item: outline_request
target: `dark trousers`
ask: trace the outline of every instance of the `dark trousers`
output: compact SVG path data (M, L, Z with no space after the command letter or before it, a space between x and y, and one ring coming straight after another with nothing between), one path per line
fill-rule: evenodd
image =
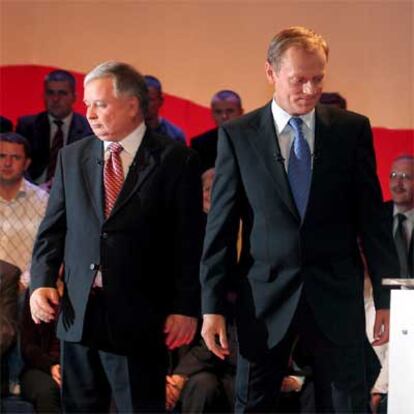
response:
M355 333L361 335L361 340L348 345L340 346L330 341L320 330L306 301L302 298L289 329L283 340L273 348L254 358L247 358L239 354L236 381L236 413L257 412L277 412L281 381L286 374L293 343L299 339L308 353L309 363L312 369L315 394L315 406L317 412L336 413L367 413L369 392L366 379L366 351L364 339L364 333Z
M234 374L224 374L219 377L216 373L205 370L190 376L184 387L180 398L181 406L180 412L185 413L199 414L204 413L221 413L232 412L234 409Z
M157 343L146 344L146 338L142 338L142 344L137 345L136 349L125 351L120 349L112 341L103 295L92 295L89 301L85 320L84 335L81 343L75 343L63 342L61 348L62 372L62 401L64 412L79 413L85 412L104 413L110 411L111 399L115 403L117 411L121 413L148 413L153 412L160 413L165 411L165 377L167 373L167 351L161 340Z
M61 413L60 389L57 383L53 379L51 375L43 371L36 369L29 369L24 371L20 378L22 397L33 404L37 413Z

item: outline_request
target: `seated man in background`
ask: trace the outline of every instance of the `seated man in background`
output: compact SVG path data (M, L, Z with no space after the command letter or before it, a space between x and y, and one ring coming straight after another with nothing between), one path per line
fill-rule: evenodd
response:
M409 154L404 154L395 158L391 166L390 177L390 189L392 200L385 203L385 211L387 223L387 227L392 234L397 252L400 266L400 276L403 278L414 278L414 178L414 156Z
M92 131L85 117L79 113L73 112L73 106L76 100L76 80L72 74L64 70L55 70L46 75L44 82L44 97L45 111L34 115L23 116L17 121L16 132L24 136L30 143L32 154L32 161L27 173L29 178L38 184L44 184L50 188L56 165L57 155L61 147L76 141L86 136L91 135Z
M336 92L323 92L320 97L319 102L322 104L328 105L332 105L345 110L347 109L347 103L346 99Z
M155 77L151 75L145 75L144 77L148 90L148 96L149 100L147 112L145 118L146 125L154 132L167 136L176 141L185 144L186 142L184 132L170 121L160 116L159 113L164 101L164 99L161 82Z
M215 163L217 152L218 129L224 122L238 118L244 113L240 96L235 92L231 90L221 90L214 95L211 100L211 114L216 126L216 127L198 136L194 137L191 141L191 147L197 151L201 158L203 171L213 167Z
M23 272L20 280L21 290L27 288L29 281L29 269L32 250L38 227L44 215L48 199L48 193L27 180L23 177L31 164L31 150L27 139L16 133L9 132L0 134L0 218L0 231L3 236L0 240L0 259L5 260L19 267Z
M31 162L29 145L26 139L18 134L10 132L0 134L0 235L0 258L18 267L22 272L19 284L18 313L20 317L23 305L24 293L29 283L30 276L29 271L32 249L39 224L44 215L48 199L48 193L23 178ZM22 362L19 347L19 340L17 346L10 350L8 358L10 389L13 394L19 394L18 378L20 373Z
M24 361L24 367L21 377L21 389L22 397L33 404L37 413L61 413L60 391L61 385L60 362L60 346L59 341L56 336L56 323L42 324L36 325L31 316L29 302L29 295L28 291L25 300L21 329L21 348ZM61 281L59 285L63 288Z
M8 351L10 350L16 339L18 327L17 314L17 304L18 286L20 274L20 270L15 266L0 259L0 347L1 365L0 363L1 373L0 377L1 383L1 395L8 395L8 365L6 360Z

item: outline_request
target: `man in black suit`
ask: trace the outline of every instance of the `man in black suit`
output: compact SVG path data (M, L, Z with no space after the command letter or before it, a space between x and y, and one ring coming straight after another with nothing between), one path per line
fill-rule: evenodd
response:
M199 153L202 164L202 170L205 171L214 167L217 154L218 129L224 122L238 118L243 114L242 102L240 96L235 92L231 90L221 90L212 97L211 104L211 114L213 119L216 124L216 127L198 136L194 137L191 141L191 147Z
M44 95L45 111L35 115L24 116L18 119L16 131L28 139L31 147L32 157L32 162L28 170L28 178L39 184L46 183L50 187L56 165L57 154L62 145L67 145L93 133L85 117L80 114L73 112L73 106L76 100L76 80L72 74L64 70L56 70L49 73L44 79Z
M413 234L414 224L414 156L409 154L396 157L392 164L390 174L390 191L393 200L385 203L386 213L388 224L388 228L393 236L399 260L400 268L400 276L403 278L414 278L414 238Z
M165 379L167 367L167 348L172 349L191 342L196 329L199 306L198 258L201 253L202 212L200 175L198 159L193 151L165 137L157 135L147 129L143 120L148 100L144 78L129 65L117 62L105 62L87 74L84 82L87 116L95 135L63 148L60 153L55 177L45 218L40 227L33 253L31 311L35 322L51 322L56 316L59 299L55 285L60 264L64 261L64 289L56 334L62 341L62 396L64 409L68 412L108 412L111 394L120 412L162 412L165 407Z
M373 281L375 302L377 308L374 346L388 341L389 323L389 294L381 286L381 278L395 275L392 241L383 228L381 218L382 195L375 170L375 160L370 124L366 117L329 106L317 105L322 89L329 48L321 36L304 27L292 27L277 34L270 43L265 73L275 92L271 103L234 121L224 124L219 131L218 152L212 195L212 205L209 213L201 267L203 323L202 334L209 349L222 359L229 353L223 313L225 301L225 280L237 270L239 274L236 309L239 349L236 385L236 412L267 412L276 410L280 384L287 367L292 344L298 336L310 355L313 373L317 412L364 412L368 403L365 369L366 365L364 342L363 268L358 250L357 235L361 237ZM237 264L236 242L240 218L242 222L242 251Z

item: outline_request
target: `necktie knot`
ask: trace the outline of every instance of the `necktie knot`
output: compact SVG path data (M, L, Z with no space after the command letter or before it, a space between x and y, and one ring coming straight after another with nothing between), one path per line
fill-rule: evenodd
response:
M61 120L56 119L53 121L54 123L58 128L59 129L61 129L63 125L63 121Z
M111 143L108 147L109 151L113 154L119 154L123 151L123 147L118 143L114 142L115 143Z
M303 122L301 118L299 117L291 117L288 123L293 129L294 129L295 133L302 133L302 126Z
M401 213L397 213L396 217L397 215L398 224L401 225L404 223L407 218L407 216L406 215Z

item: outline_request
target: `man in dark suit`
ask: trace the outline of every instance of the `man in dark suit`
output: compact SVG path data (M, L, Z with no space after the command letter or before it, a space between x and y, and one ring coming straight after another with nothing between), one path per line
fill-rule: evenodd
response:
M202 170L205 171L214 167L217 154L218 129L224 122L238 118L243 114L242 102L240 96L235 92L231 90L221 90L214 95L211 101L211 114L213 119L216 124L216 127L198 136L194 137L191 141L191 147L199 153L202 165Z
M400 276L403 278L414 278L414 238L413 234L414 224L414 156L409 154L396 157L392 164L390 174L390 189L392 200L385 203L387 221L389 230L393 236L399 260L400 268Z
M19 117L15 131L27 138L31 146L32 162L28 170L28 177L39 184L51 181L56 166L57 154L62 145L67 145L93 133L85 117L80 114L73 112L73 106L76 100L76 80L72 74L64 70L56 70L49 73L44 79L44 101L46 110L38 114Z
M107 61L91 71L85 78L85 103L87 107L87 116L95 135L62 149L46 215L40 227L33 253L31 311L35 322L50 322L56 316L59 299L55 284L60 264L64 261L64 289L56 334L62 340L62 396L64 409L68 412L108 412L111 394L119 412L162 412L165 408L165 379L167 367L167 348L173 349L191 341L195 333L199 308L198 260L200 256L202 218L200 173L197 156L193 151L165 137L154 134L145 127L144 118L147 102L147 89L143 77L128 64Z
M373 281L376 312L374 345L387 342L389 327L389 294L381 286L381 277L395 276L392 242L381 224L382 195L375 170L375 158L369 121L366 117L329 106L317 105L322 89L329 48L321 36L306 28L292 27L277 34L270 43L265 73L275 92L271 103L234 121L224 124L220 130L211 209L209 213L201 267L203 324L202 334L209 349L222 359L229 353L223 313L225 298L225 280L237 269L239 276L236 309L239 349L236 385L236 412L268 412L276 409L280 385L287 366L291 347L298 336L310 355L315 387L316 410L326 412L363 412L368 406L366 371L363 291L363 269L357 245L357 234L361 237ZM238 264L235 248L240 218L242 222L242 250Z

